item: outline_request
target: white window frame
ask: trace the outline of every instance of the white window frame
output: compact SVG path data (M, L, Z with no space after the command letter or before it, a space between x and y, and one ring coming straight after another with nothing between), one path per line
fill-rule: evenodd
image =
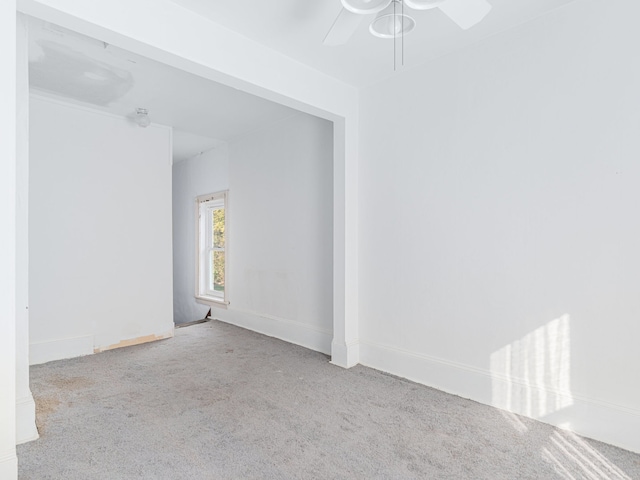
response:
M195 297L197 302L209 305L225 307L229 304L228 297L228 253L229 249L228 240L228 225L229 221L228 198L228 191L223 191L196 197L195 204L196 233L195 250L196 254ZM212 277L210 255L211 251L223 251L225 258L225 286L222 292L214 290L210 283ZM211 211L221 207L225 210L225 248L215 248L212 243L212 231L213 225L210 219L212 218Z

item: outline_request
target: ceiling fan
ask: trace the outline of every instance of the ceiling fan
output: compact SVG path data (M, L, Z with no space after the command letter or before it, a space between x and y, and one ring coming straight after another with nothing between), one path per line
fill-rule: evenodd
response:
M368 15L378 14L369 27L370 31L373 35L383 38L392 38L405 35L415 28L415 20L410 16L404 13L404 6L416 10L425 10L438 8L463 29L468 29L480 22L492 8L487 0L340 0L343 7L326 36L323 43L329 46L336 46L345 44Z

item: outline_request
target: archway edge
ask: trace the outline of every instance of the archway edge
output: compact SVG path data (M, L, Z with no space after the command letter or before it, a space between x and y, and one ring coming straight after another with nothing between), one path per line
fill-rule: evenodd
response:
M217 82L331 121L334 125L334 159L333 208L334 214L333 317L332 363L347 368L359 364L358 329L358 189L358 92L356 88L324 74L167 0L111 0L107 2L79 2L75 0L18 0L17 7L21 12L101 40L118 47Z

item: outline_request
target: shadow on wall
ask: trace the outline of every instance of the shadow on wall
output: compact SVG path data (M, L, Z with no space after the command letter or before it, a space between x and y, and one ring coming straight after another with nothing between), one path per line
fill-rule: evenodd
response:
M492 406L538 419L572 405L573 399L570 388L570 316L565 314L495 352L490 356L490 365L492 376Z

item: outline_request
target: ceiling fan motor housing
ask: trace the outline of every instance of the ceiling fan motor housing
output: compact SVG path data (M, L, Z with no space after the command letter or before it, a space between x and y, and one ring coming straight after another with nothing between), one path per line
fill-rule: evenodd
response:
M370 25L370 33L380 38L393 38L406 35L415 28L415 21L411 16L404 14L400 0L393 0L391 4L385 10L381 11Z

